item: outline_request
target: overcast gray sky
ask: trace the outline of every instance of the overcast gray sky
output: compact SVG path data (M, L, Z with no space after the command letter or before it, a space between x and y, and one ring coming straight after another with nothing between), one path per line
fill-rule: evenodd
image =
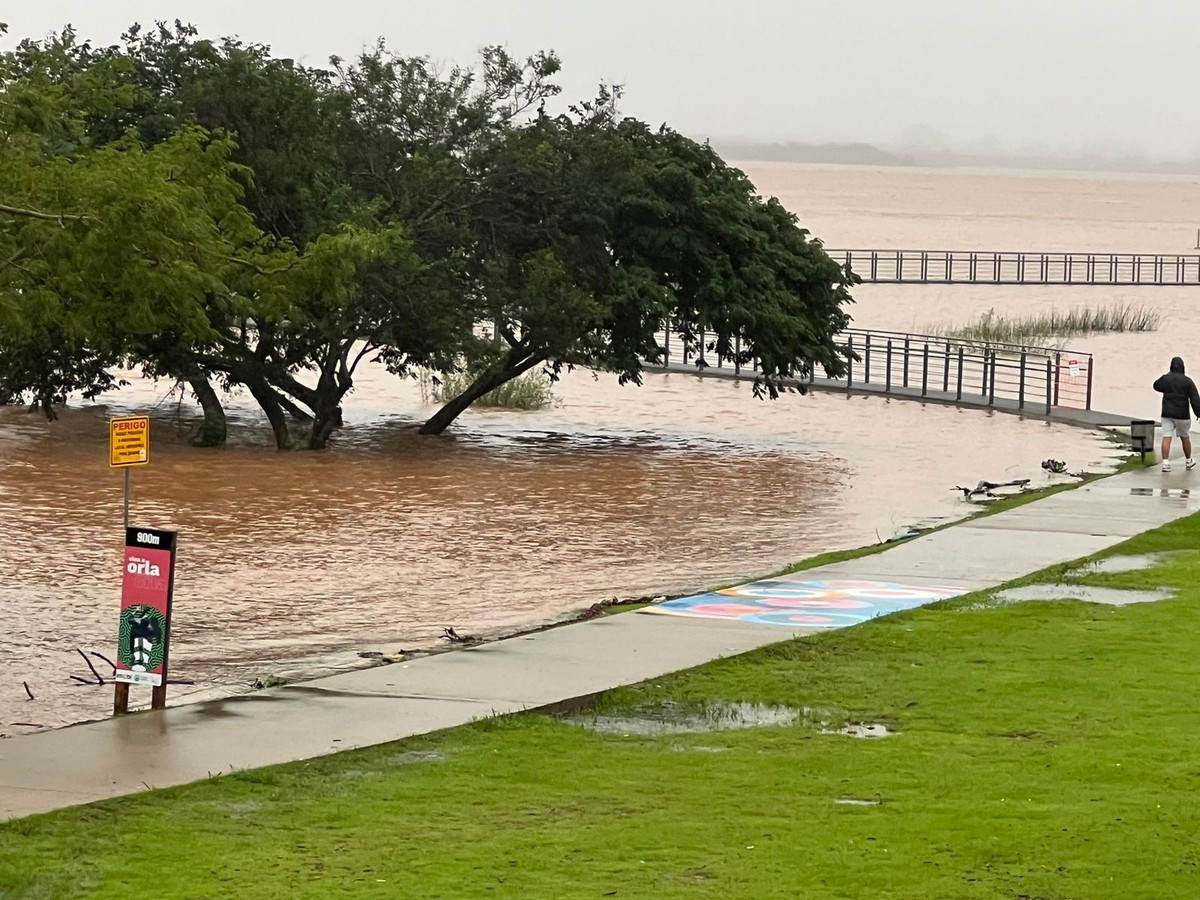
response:
M1200 156L1200 121L1196 90L1200 76L1200 3L1190 0L1149 0L1119 6L1110 0L824 0L744 0L718 3L709 0L342 0L317 3L301 0L0 0L0 19L11 27L5 45L73 23L85 38L112 42L129 23L179 18L197 24L207 36L236 34L312 64L322 64L330 54L348 56L381 35L400 53L468 63L483 44L500 43L521 54L540 49L558 50L566 66L561 82L571 96L590 96L601 79L626 85L625 111L656 124L664 121L691 135L786 140L860 140L895 146L938 140L966 149L1126 152L1159 157Z

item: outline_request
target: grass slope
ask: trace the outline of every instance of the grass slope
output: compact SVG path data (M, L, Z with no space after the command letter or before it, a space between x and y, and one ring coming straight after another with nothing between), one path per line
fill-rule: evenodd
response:
M1179 588L1178 599L1117 609L1070 601L996 605L987 594L973 595L845 630L793 641L604 696L600 709L622 711L738 700L809 709L797 725L688 735L604 735L534 714L484 722L433 736L0 824L0 896L8 898L108 897L136 893L168 898L387 897L1103 898L1200 896L1200 695L1200 653L1200 519L1193 517L1131 540L1119 552L1168 552L1156 570L1085 578L1109 586ZM823 733L820 722L884 721L902 733L869 742ZM877 799L879 806L839 806L838 798Z

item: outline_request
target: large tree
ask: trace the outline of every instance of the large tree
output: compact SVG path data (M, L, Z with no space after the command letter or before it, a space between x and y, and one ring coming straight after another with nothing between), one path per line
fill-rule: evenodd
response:
M193 30L179 25L144 33L132 28L123 47L94 48L77 42L69 30L42 42L24 42L5 61L13 96L76 97L67 141L46 127L29 132L75 182L87 181L90 166L121 162L104 184L114 196L92 199L86 187L74 182L66 193L96 211L66 219L88 225L91 240L117 222L121 209L145 210L146 201L135 182L192 215L191 224L221 233L230 244L207 254L194 270L210 279L191 317L165 305L151 324L88 312L92 330L47 332L10 344L0 363L18 369L27 359L58 373L57 398L75 388L90 396L113 386L108 370L121 357L139 364L147 374L190 383L206 415L195 442L216 445L225 440L225 416L214 384L246 386L265 412L280 448L293 445L293 421L304 422L303 444L321 447L340 420L340 401L352 384L350 351L362 330L362 277L369 271L409 272L419 269L400 225L378 221L366 202L350 196L342 183L332 137L336 110L345 125L346 100L328 87L332 74L310 71L270 57L267 49L230 40L215 44L197 38ZM188 180L179 171L180 145L189 137L222 167L220 184ZM106 281L95 280L94 293L118 304L120 297ZM159 223L145 217L126 232L132 236ZM64 299L66 288L46 283L42 293ZM6 381L11 395L27 389L19 377ZM198 185L205 195L185 199L183 190ZM86 308L78 292L69 301L73 309ZM316 385L306 386L300 378L313 369ZM123 260L114 254L110 264L119 272ZM147 292L134 308L151 301ZM170 228L152 236L170 237Z
M196 128L184 128L150 149L130 136L98 148L87 139L86 119L110 113L129 100L128 67L118 60L83 70L74 67L62 46L45 48L23 45L19 53L0 56L0 316L0 399L27 397L48 414L75 389L91 395L112 385L109 367L126 357L137 339L170 327L195 342L212 336L206 308L213 296L232 297L229 278L242 268L239 256L259 235L239 199L241 191L229 158L231 145Z
M90 59L118 56L133 61L139 102L94 129L101 133L133 127L144 136L164 134L190 120L237 140L233 158L248 173L246 204L269 236L294 246L310 261L308 273L294 273L285 303L257 304L252 329L236 319L220 325L221 342L194 357L195 366L229 384L246 384L266 413L281 447L293 444L291 423L304 420L303 446L322 448L341 420L341 401L353 387L355 367L366 355L378 355L395 373L406 374L413 365L449 366L470 342L479 311L467 272L471 234L465 214L477 200L477 159L523 116L556 93L557 58L545 53L519 61L500 48L485 48L476 67L441 70L430 59L397 56L381 44L352 61L333 60L331 70L308 69L273 57L268 48L232 40L205 41L189 25L129 30L124 47L91 52ZM164 361L154 372L177 368L185 354L174 344Z
M726 165L709 145L617 115L615 91L602 91L597 99L561 116L542 115L526 127L512 130L488 160L480 179L482 197L474 211L476 284L500 342L479 344L465 363L475 380L424 424L423 433L439 433L481 395L539 365L555 377L564 366L580 364L613 371L625 382L640 383L643 365L662 359L659 336L668 324L693 345L701 333L723 357L760 361L755 393L772 397L820 365L833 374L844 371L845 351L835 339L849 319L842 306L849 301L847 276L776 200L763 200L743 173Z
M111 365L123 360L191 385L205 412L197 442L218 445L226 436L219 387L245 386L261 406L280 446L324 447L338 424L360 360L376 357L401 376L417 365L468 370L472 382L421 429L439 433L483 393L533 368L591 365L638 383L644 364L662 358L657 336L669 323L686 342L706 338L720 355L761 362L756 393L772 396L819 365L836 374L844 364L835 336L846 322L847 276L775 200L765 200L708 146L619 115L612 90L557 117L548 112L559 62L552 53L517 60L499 48L485 48L476 67L441 70L427 59L397 56L380 45L349 63L334 59L329 70L306 68L238 40L208 41L180 24L131 30L120 47L92 48L67 31L44 42L26 42L2 60L0 208L0 367L8 397L31 396L47 407L73 390L91 394L112 387ZM31 253L54 262L32 266Z

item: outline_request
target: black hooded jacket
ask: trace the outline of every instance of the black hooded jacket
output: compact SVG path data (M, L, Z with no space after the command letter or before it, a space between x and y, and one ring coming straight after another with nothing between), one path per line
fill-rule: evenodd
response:
M1170 364L1170 372L1157 379L1152 387L1163 395L1161 415L1165 418L1178 419L1190 419L1189 404L1192 412L1200 419L1200 395L1193 380L1185 374L1184 361L1179 357L1174 357Z

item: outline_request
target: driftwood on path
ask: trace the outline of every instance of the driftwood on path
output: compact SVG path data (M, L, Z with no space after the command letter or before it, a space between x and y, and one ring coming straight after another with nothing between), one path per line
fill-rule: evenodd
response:
M954 490L962 491L965 500L978 500L980 499L993 500L999 499L1004 495L993 493L998 489L1014 487L1024 491L1029 485L1032 479L1018 479L1013 481L998 483L981 480L973 489L961 486L955 486Z

